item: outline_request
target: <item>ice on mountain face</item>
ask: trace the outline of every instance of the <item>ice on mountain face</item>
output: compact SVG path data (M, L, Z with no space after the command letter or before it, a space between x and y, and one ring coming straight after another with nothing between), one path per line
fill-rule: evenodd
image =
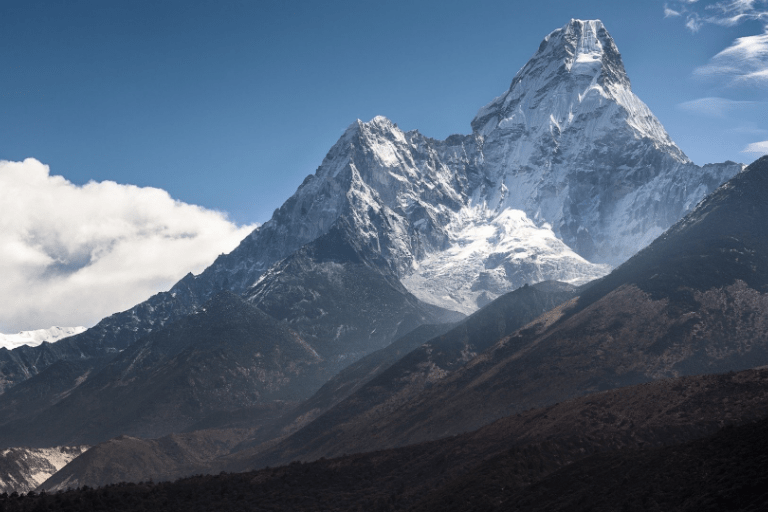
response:
M6 348L9 350L25 345L34 347L46 342L52 343L67 337L75 335L83 332L87 329L81 326L75 327L59 327L55 326L50 328L28 331L23 331L16 334L0 334L0 348Z
M564 27L549 34L533 57L516 75L508 91L480 110L472 123L475 134L481 142L488 189L495 189L495 194L482 193L476 199L499 211L508 208L521 209L537 222L549 222L555 234L579 254L591 261L618 265L644 246L720 183L738 171L739 165L724 165L703 174L671 140L662 126L644 103L633 94L617 47L601 22L573 20Z
M479 212L466 207L447 228L452 242L448 249L433 254L420 261L416 271L401 279L404 286L418 298L445 308L469 314L501 295L528 283L553 280L582 284L605 274L611 269L608 265L594 265L576 254L554 235L549 226L538 227L520 210L507 209L494 218L488 219Z

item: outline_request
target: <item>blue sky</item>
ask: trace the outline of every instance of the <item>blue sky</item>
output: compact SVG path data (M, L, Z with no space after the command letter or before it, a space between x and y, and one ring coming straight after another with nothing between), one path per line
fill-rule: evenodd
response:
M441 139L453 133L467 133L478 109L502 93L548 33L574 18L603 20L619 47L635 93L646 102L681 148L699 165L728 159L747 163L768 150L768 34L768 0L637 0L441 1L167 0L1 0L0 13L0 275L15 277L0 282L0 332L64 325L90 325L107 314L124 309L169 286L188 271L199 272L273 212L321 162L325 154L350 123L383 114L403 128Z
M748 144L767 140L765 85L732 85L721 76L704 76L696 72L740 37L763 34L765 20L753 19L727 26L706 21L715 2L618 1L613 0L516 2L510 1L251 1L2 1L0 63L5 71L0 86L0 159L17 160L32 156L76 184L105 180L163 188L178 200L228 212L237 223L263 222L320 163L325 153L351 122L383 114L401 126L437 138L470 131L469 122L480 107L504 91L547 33L573 18L601 18L617 42L636 93L650 106L682 149L698 164L727 159L749 162L758 154L741 153ZM685 26L693 13L701 26L695 33ZM754 11L768 10L768 4L752 1ZM665 17L665 9L682 15Z

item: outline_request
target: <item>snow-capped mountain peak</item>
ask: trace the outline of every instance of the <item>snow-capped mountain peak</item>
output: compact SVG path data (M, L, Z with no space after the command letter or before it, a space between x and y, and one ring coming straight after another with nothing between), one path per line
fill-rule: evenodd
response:
M571 20L568 24L545 37L538 50L529 61L516 75L508 91L481 109L471 124L473 129L486 137L497 128L508 132L514 137L518 133L526 139L548 139L557 142L568 128L595 130L599 133L611 129L619 119L632 130L635 139L649 139L658 148L667 152L681 163L690 161L671 140L663 127L642 101L634 96L618 48L600 20Z
M452 136L441 142L412 131L404 132L385 116L352 123L329 152L315 174L307 177L297 191L249 241L259 271L248 273L254 283L271 264L321 235L342 219L359 233L359 243L388 266L413 294L425 301L468 313L491 299L526 282L553 279L578 283L598 276L641 249L707 193L739 169L737 165L716 167L703 176L672 141L647 106L632 93L619 50L601 21L574 20L546 36L536 53L514 78L507 92L482 108L472 123L473 134Z
M413 294L425 301L466 312L523 283L549 279L579 282L604 274L610 266L621 263L672 224L705 195L741 168L736 164L713 166L703 173L685 157L647 107L632 93L619 50L601 21L573 20L548 35L528 63L516 74L508 90L482 109L472 123L473 133L434 140L414 131L404 132L384 116L352 123L330 150L315 173L307 178L273 216L229 255L223 256L200 276L191 280L190 289L229 289L239 294L251 288L271 267L340 224L358 235L354 242L361 252L392 271Z

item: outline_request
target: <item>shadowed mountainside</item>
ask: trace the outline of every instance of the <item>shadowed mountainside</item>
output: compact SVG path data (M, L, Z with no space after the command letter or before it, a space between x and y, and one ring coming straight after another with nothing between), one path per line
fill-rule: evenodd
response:
M460 367L504 336L515 331L541 314L574 296L578 288L565 283L546 282L523 287L500 297L447 332L430 340L402 357L326 413L273 448L259 455L257 465L273 465L299 458L306 460L352 452L346 443L346 430L362 422L377 423L396 408ZM235 455L244 459L248 451ZM231 468L241 467L236 464Z
M503 416L598 391L674 376L739 370L768 363L768 222L768 159L764 156L717 190L662 236L611 274L583 290L579 298L558 306L521 330L507 336L454 372L433 377L431 384L381 414L361 414L324 425L275 458L257 456L250 462L259 465L406 445L472 430ZM353 404L373 381L344 401ZM329 419L344 403L323 415ZM395 387L396 375L385 386ZM326 446L329 431L335 438ZM311 423L302 432L311 432Z
M484 510L521 493L561 469L597 453L614 453L616 459L642 454L648 448L671 446L712 435L724 426L750 422L768 416L768 369L731 374L690 377L660 381L604 392L504 418L475 432L407 447L244 473L190 478L171 484L112 486L39 498L6 500L6 510L32 510L38 499L45 499L54 511L74 502L84 505L94 500L107 504L115 510L133 510L142 506L149 510L222 510L251 510L255 507L276 510L316 510L324 507L339 510L407 510ZM657 467L658 475L684 467L668 463ZM740 451L738 460L747 461L762 454ZM716 492L718 481L713 479L709 491ZM585 484L599 486L600 479ZM703 439L703 446L708 446L712 439ZM99 485L98 480L80 484ZM732 433L743 427L729 427ZM642 486L642 479L633 485Z

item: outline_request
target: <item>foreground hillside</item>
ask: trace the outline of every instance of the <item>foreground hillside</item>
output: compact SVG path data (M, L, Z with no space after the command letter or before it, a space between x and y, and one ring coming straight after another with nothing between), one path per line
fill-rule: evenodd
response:
M30 496L0 498L0 510L11 511L86 509L107 510L467 510L508 510L511 505L521 510L586 510L596 503L615 503L629 463L638 464L642 471L630 473L637 508L652 502L665 503L664 510L714 510L739 503L735 491L740 490L741 504L765 503L762 471L755 470L764 461L768 411L768 369L728 374L672 379L596 394L505 418L475 432L403 448L290 465L253 472L192 477L172 483L125 484ZM617 468L602 489L605 477L604 460L610 468ZM707 459L693 468L689 465L704 455Z

